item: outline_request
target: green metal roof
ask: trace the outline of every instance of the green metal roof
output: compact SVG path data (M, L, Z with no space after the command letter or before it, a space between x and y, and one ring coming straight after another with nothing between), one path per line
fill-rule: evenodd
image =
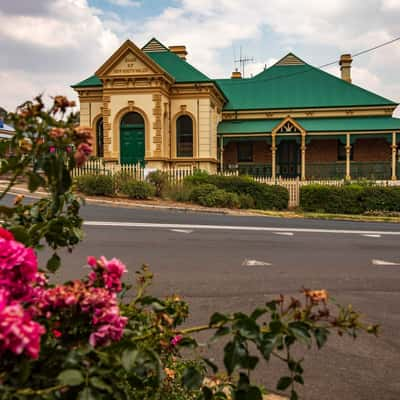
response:
M91 87L102 86L102 82L101 81L96 75L92 75L92 76L74 85L72 85L72 88L78 88Z
M400 131L400 119L389 117L332 117L328 118L299 118L294 120L308 132L328 132L383 131ZM266 119L264 120L246 120L224 121L220 122L218 126L218 135L229 134L242 134L271 133L274 128L283 120L281 119Z
M204 74L199 71L186 61L182 59L174 53L168 50L169 51L153 52L147 52L146 55L148 56L162 68L172 76L173 76L177 83L192 82L210 82L211 80Z
M174 78L177 83L212 82L210 78L198 70L186 61L182 59L154 38L153 38L142 48L148 57L149 57ZM74 88L81 88L97 86L102 86L102 81L95 75L92 76L72 86ZM156 43L161 51L146 51L146 46L152 43Z
M244 79L219 79L217 82L229 100L223 110L283 109L321 107L375 106L380 105L395 105L396 103L336 77L328 73L303 62L299 59L302 64L290 65L280 65L276 64L252 78ZM290 53L288 56L296 57Z

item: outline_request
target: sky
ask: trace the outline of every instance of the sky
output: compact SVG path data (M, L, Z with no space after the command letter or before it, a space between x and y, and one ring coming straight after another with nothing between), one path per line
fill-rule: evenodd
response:
M0 0L0 106L13 111L18 104L42 92L46 97L63 94L76 100L76 94L69 86L91 76L113 52L128 38L141 47L154 36L166 45L187 45L188 61L212 78L228 78L236 66L234 60L241 54L255 60L246 66L246 76L260 72L265 65L270 66L289 52L293 52L307 63L317 66L338 60L342 53L355 53L400 36L400 0L262 0L32 0ZM353 83L400 103L400 41L354 59L352 71ZM340 75L339 65L326 68L329 73ZM396 114L400 117L400 108Z

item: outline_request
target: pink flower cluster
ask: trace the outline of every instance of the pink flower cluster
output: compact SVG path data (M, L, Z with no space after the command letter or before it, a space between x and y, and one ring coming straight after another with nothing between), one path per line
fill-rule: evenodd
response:
M46 291L43 295L39 306L40 312L48 317L55 313L60 314L65 309L76 308L77 312L86 314L90 316L92 326L89 341L92 346L102 346L110 344L111 342L120 340L127 322L127 318L121 316L116 295L122 289L121 278L122 274L126 271L126 266L116 259L108 261L104 256L97 260L93 257L89 257L88 262L93 269L90 273L88 282L76 281L66 285L60 285Z
M43 276L38 272L37 265L37 259L33 250L25 247L20 243L14 240L13 234L6 230L0 227L0 342L0 354L10 351L18 355L24 353L30 357L37 358L39 354L41 337L45 332L45 328L41 325L33 320L30 305L42 294Z
M0 227L0 357L9 350L17 355L24 354L32 358L37 358L39 354L41 337L47 330L34 319L45 317L49 322L49 331L53 331L53 336L62 340L65 318L74 319L83 313L87 315L90 322L86 329L89 342L92 346L104 346L121 339L125 327L127 323L127 318L121 316L116 294L122 290L121 278L126 269L125 265L116 259L108 260L103 256L98 260L92 257L88 258L92 269L88 280L78 280L71 283L50 288L46 288L47 282L46 277L38 271L37 258L33 250L16 241L10 232ZM79 336L78 341L83 340Z
M110 290L110 291L118 293L122 290L121 276L127 271L126 266L119 260L115 258L108 260L103 256L98 260L94 257L88 257L87 261L92 270L89 274L89 280L92 285L96 285L97 282L102 286L104 286Z

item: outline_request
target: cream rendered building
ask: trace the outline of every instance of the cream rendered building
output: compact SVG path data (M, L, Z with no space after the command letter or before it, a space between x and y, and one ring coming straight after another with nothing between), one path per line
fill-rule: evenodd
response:
M211 79L186 62L186 50L184 46L166 47L153 38L141 49L128 40L89 78L72 87L78 92L81 105L81 124L91 126L96 139L95 154L107 161L133 164L140 163L149 168L192 166L215 173L217 169L268 177L298 177L302 179L352 178L387 179L395 180L399 177L400 119L391 116L399 104L353 84L351 78L352 55L343 55L340 60L341 79L316 68L290 53L273 65L251 78L242 78L240 72L234 72L229 79Z
M184 46L165 47L154 38L141 49L128 40L96 71L95 75L72 87L79 93L81 125L92 126L96 139L94 153L108 161L117 161L123 163L145 163L148 168L162 168L168 166L183 166L194 165L201 169L215 171L217 164L217 127L222 117L222 110L225 99L223 94L215 83L185 61L186 53Z

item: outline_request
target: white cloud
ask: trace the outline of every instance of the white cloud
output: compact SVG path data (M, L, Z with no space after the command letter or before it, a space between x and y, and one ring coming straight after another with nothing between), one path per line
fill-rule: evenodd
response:
M212 77L229 77L233 69L233 58L228 55L230 49L243 45L247 54L256 58L256 63L247 65L246 75L255 74L261 71L266 63L270 65L291 49L306 61L319 65L336 58L342 53L348 52L352 53L390 39L398 34L398 23L400 16L400 0L298 0L293 8L293 0L218 0L176 0L159 14L140 21L126 15L117 7L110 11L90 8L86 0L35 0L35 8L31 3L12 0L0 0L0 52L7 55L7 59L0 64L0 72L11 74L14 82L2 80L2 91L7 93L7 101L0 92L0 104L17 102L24 93L24 98L35 95L34 91L51 86L58 90L84 78L93 73L128 36L140 46L155 36L167 45L186 44L189 54L188 61ZM400 88L398 83L398 67L400 60L400 44L379 49L375 52L356 58L353 63L353 76L354 82L390 98L400 100ZM131 0L107 0L120 6L146 6L146 2ZM333 66L332 72L339 74L339 66ZM19 82L16 89L12 91L15 81Z
M47 3L40 14L23 15L20 11L14 13L0 5L0 50L3 54L7 54L7 59L0 66L1 81L0 100L0 105L13 109L22 101L35 96L45 90L48 95L62 94L75 95L69 86L85 78L94 72L116 48L120 45L120 41L115 33L104 25L98 15L90 8L85 0L54 0ZM38 5L45 4L43 0L38 0Z
M140 1L128 0L108 0L109 3L117 6L126 7L137 7L141 6L141 5Z

